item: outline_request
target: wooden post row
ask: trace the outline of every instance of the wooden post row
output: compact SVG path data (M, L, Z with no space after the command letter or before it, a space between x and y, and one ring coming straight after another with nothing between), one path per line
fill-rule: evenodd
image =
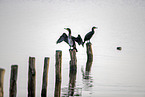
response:
M35 91L36 77L35 64L35 57L29 57L29 64L28 77L28 97L35 97Z
M49 64L49 60L50 58L49 57L45 57L44 61L44 65L43 76L42 88L41 93L41 97L47 97L47 88L48 76L48 72Z
M11 68L11 73L10 82L10 86L9 90L10 92L9 93L9 97L16 97L17 93L17 77L18 69L18 65L12 65Z
M60 97L61 95L61 72L62 58L62 51L58 50L56 50L56 58L55 71L56 78L55 83L55 90L54 97Z
M4 79L5 69L0 68L0 97L3 97L4 95L3 87Z
M88 75L90 73L93 60L93 55L92 48L92 44L90 42L86 44L87 53L87 57L86 68L85 75Z
M77 64L76 51L75 49L70 49L70 60L71 58L70 63L70 70L73 71L77 71Z
M77 64L76 51L75 49L71 49L69 50L70 54L70 66L69 79L69 86L68 90L69 88L68 92L68 96L74 96L75 86L76 80L77 68Z

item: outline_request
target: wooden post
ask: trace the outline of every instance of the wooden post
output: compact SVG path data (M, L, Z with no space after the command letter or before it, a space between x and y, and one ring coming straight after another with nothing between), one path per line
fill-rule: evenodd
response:
M86 68L85 75L89 75L89 73L90 73L93 60L93 55L92 48L92 44L90 42L86 44L87 54L87 59Z
M0 68L0 97L3 97L4 96L3 85L4 79L5 69Z
M77 64L76 51L75 49L70 49L69 52L70 52L70 56L71 60L70 61L70 71L77 71Z
M48 72L49 64L49 60L50 58L49 57L45 57L44 61L44 65L43 76L43 81L42 86L41 97L47 97L47 88L48 76Z
M70 54L70 66L69 79L69 87L68 96L74 96L75 87L76 79L77 68L77 64L76 51L75 49L71 49L69 50Z
M17 75L18 69L18 65L12 65L11 68L11 73L10 82L10 86L9 90L10 92L9 97L16 97L17 93Z
M56 74L54 75L56 75L55 86L55 90L54 97L60 97L61 95L61 72L62 58L62 51L58 50L56 50L56 59L55 70Z
M28 97L35 97L35 86L36 80L35 82L36 78L35 65L35 57L29 57L29 65L28 78Z

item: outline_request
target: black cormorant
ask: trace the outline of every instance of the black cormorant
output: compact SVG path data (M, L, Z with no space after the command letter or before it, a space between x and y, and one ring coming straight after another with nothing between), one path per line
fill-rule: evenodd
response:
M79 34L77 37L71 36L71 29L69 28L63 28L65 29L69 32L68 37L66 33L63 33L57 41L56 43L58 43L56 44L63 42L61 41L65 41L70 47L71 50L71 47L74 47L72 48L76 50L77 53L76 44L75 43L76 41L79 45L83 44L83 42L81 37Z
M90 40L94 33L95 31L93 30L98 28L94 26L92 27L92 31L88 32L85 36L83 44L83 47L86 40L87 42L89 40L90 43Z

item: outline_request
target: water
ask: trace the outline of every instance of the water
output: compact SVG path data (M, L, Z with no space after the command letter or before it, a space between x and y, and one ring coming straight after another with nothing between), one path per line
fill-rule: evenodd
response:
M82 48L77 45L78 50L77 57L77 63L78 65L76 79L76 88L78 92L82 94L82 97L145 97L145 80L144 76L145 72L145 59L144 61L145 53L145 40L144 42L145 36L144 32L145 30L145 12L144 8L145 2L140 0L131 0L133 1L125 0L113 0L109 1L101 0L78 0L80 1L60 0L53 1L51 0L17 0L13 1L5 0L1 0L0 3L0 59L0 67L6 69L4 87L4 93L5 97L8 97L9 93L9 89L10 67L13 64L19 64L18 81L18 97L27 97L28 65L28 60L29 56L34 56L36 59L36 93L37 97L39 97L41 93L41 87L43 67L43 63L44 57L50 57L50 63L48 79L48 96L53 97L55 84L55 50L62 50L62 92L67 90L69 82L69 62L70 58L68 49L70 48L67 44L63 43L56 45L56 41L63 32L67 32L63 29L69 26L72 30L72 35L77 36L78 32L83 38L87 32L91 30L91 27L95 25L99 28L94 35L91 40L93 49L94 59L90 76L90 79L83 79L81 68L85 68L86 60L86 47ZM123 47L121 51L115 49L119 46Z

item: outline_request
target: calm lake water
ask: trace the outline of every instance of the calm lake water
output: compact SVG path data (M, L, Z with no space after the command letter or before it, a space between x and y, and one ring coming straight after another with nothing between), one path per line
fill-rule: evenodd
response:
M145 40L145 1L139 0L112 0L108 1L104 0L73 0L75 1L67 0L54 0L56 1L48 0L14 0L13 2L9 0L0 0L0 63L0 67L6 70L4 78L4 97L8 97L9 93L10 68L12 64L19 64L18 75L18 91L17 93L18 97L27 97L28 66L28 62L29 56L36 57L36 97L40 97L41 91L41 87L43 68L44 57L50 57L50 62L48 80L48 93L49 97L53 97L54 93L55 81L55 54L56 50L62 50L62 83L61 87L63 93L67 90L69 82L69 63L70 59L69 50L69 46L64 42L56 45L56 41L63 32L68 33L63 29L67 27L72 28L72 35L77 36L79 33L83 38L86 33L90 31L92 26L96 26L99 28L95 30L95 33L91 40L92 44L93 51L94 57L90 77L90 79L83 79L81 69L85 67L87 59L86 52L86 47L82 47L77 45L78 50L77 55L77 67L76 84L79 94L81 91L82 97L145 97ZM120 51L115 48L119 46L123 49Z

